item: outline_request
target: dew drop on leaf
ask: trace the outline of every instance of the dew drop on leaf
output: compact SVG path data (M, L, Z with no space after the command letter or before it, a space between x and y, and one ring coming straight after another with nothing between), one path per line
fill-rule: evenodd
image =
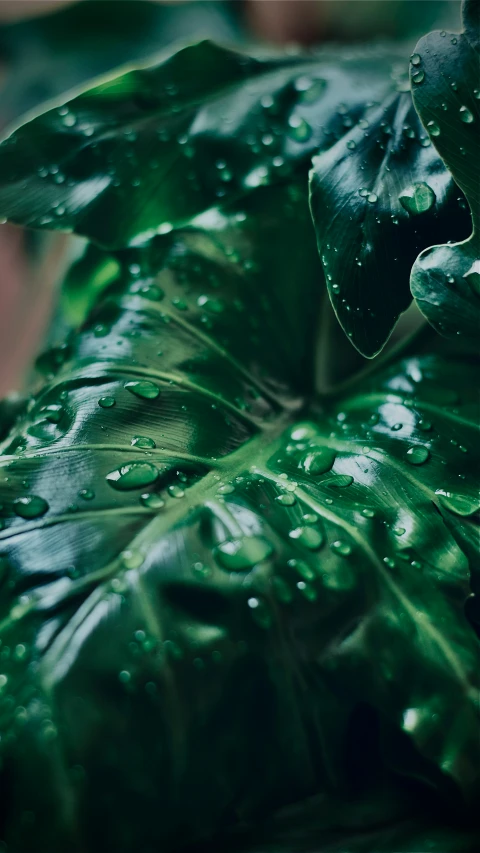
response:
M316 575L312 568L303 560L292 559L288 561L288 566L293 569L305 580L310 581L315 579Z
M304 119L296 115L292 115L288 121L289 128L288 135L297 142L303 142L308 140L312 134L312 128Z
M317 528L309 527L299 527L292 529L289 533L289 537L310 550L318 550L322 545L324 541L323 535Z
M143 436L135 435L131 441L131 445L136 447L143 448L147 449L148 448L152 449L156 447L155 441L151 438Z
M427 128L432 136L437 137L440 135L440 129L437 123L432 120L427 123Z
M276 502L277 502L283 506L292 506L297 502L293 494L284 493L279 495L275 498Z
M183 488L176 484L170 484L167 489L168 493L172 498L179 499L183 498L185 496L185 492Z
M326 447L324 448L320 448L307 454L302 462L302 466L307 473L314 475L319 475L325 473L330 470L335 460L336 454L331 448Z
M251 611L253 620L262 628L269 628L271 624L271 617L265 603L260 599L256 597L250 597L248 600L248 606Z
M438 494L439 501L444 507L459 516L467 517L477 512L480 508L480 499L458 494L441 489L435 491L437 496Z
M352 551L352 547L349 543L342 540L336 540L330 546L333 551L341 556L346 557L350 555Z
M474 117L472 112L465 106L461 106L459 110L461 120L465 123L470 124L474 122Z
M165 506L165 502L161 496L157 494L153 493L146 493L140 496L140 501L142 505L150 509L154 510L163 508Z
M425 78L425 74L422 68L417 70L412 71L412 79L413 83L417 85L422 83L423 82Z
M33 519L44 515L49 510L49 505L45 499L35 495L31 495L18 498L13 501L13 509L16 515L25 519Z
M126 550L121 553L120 558L122 563L125 568L130 569L134 569L138 568L143 564L144 560L144 556L141 552L133 550Z
M435 194L429 185L424 182L418 182L408 187L401 192L398 197L401 205L407 212L413 215L420 214L430 210L436 200Z
M156 399L160 393L159 387L154 383L148 380L136 380L125 383L125 388L131 393L140 398L147 399Z
M78 496L84 500L88 501L92 500L95 496L95 494L93 490L87 489L82 489L78 492Z
M273 546L267 539L257 536L253 536L249 537L245 536L238 539L227 540L216 547L214 551L215 556L219 564L224 568L230 571L244 571L250 569L257 564L267 559L273 552Z
M151 484L155 482L158 476L158 469L153 465L149 463L139 462L131 462L125 464L114 470L106 475L106 479L110 486L119 491L123 491L140 488Z
M101 397L98 401L98 405L102 408L110 408L114 406L116 402L114 397L110 396L103 396L105 397Z
M406 459L409 464L416 465L420 465L424 463L428 460L430 455L430 451L425 447L419 446L415 446L408 449L406 455Z

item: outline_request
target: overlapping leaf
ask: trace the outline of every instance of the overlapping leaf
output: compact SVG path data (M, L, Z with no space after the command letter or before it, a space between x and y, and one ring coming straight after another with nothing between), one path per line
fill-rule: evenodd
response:
M422 252L412 270L411 279L412 293L425 316L439 332L448 336L462 335L476 343L480 324L480 163L478 142L480 121L480 55L478 41L478 2L472 0L464 5L464 32L457 34L442 32L431 33L420 40L411 59L411 74L415 106L435 146L468 200L472 221L473 231L469 239L459 243L436 245ZM457 239L453 227L448 235L449 242ZM435 243L440 243L442 239L438 233Z
M433 242L447 238L460 239L468 234L469 220L464 199L429 140L412 104L410 93L401 84L397 92L393 83L382 103L371 106L357 125L327 151L314 158L310 177L312 215L331 300L340 324L352 342L362 354L372 358L382 349L400 315L410 305L409 273L419 251Z
M250 208L234 206L183 231L156 239L148 248L118 254L123 271L83 329L51 363L52 377L5 444L0 470L2 597L2 668L0 673L3 781L11 792L1 834L15 850L126 850L177 846L311 793L336 791L349 780L349 744L359 703L368 705L381 726L383 759L398 772L426 780L450 796L457 785L471 798L478 770L476 696L479 645L462 611L468 588L468 562L462 550L462 531L470 529L476 506L471 471L478 452L475 421L470 414L472 368L464 359L410 358L325 408L307 407L315 323L316 248L297 240L309 216L305 192L295 187L259 190ZM302 291L292 296L293 269ZM457 520L450 532L441 512Z
M347 112L353 122L364 114L366 100L381 98L389 84L390 57L383 53L335 61L330 51L315 59L288 57L258 59L205 42L178 51L155 66L132 71L103 82L27 123L3 143L0 182L0 211L13 221L36 227L72 228L106 246L122 247L184 223L194 215L262 185L269 185L290 174L299 162L308 165L311 154L332 144L343 125Z

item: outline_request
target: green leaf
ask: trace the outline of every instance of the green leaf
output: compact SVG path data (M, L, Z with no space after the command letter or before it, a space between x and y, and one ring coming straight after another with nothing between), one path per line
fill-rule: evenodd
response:
M463 209L465 202L425 133L412 104L411 97L400 79L397 92L393 80L384 99L370 106L356 126L352 128L330 149L314 158L310 175L312 215L331 300L339 322L354 346L364 355L371 358L383 348L399 316L412 302L408 283L411 267L421 249L439 239L460 238L468 233L468 215Z
M170 849L317 792L329 797L352 785L350 745L367 736L358 719L359 705L367 705L379 729L381 760L399 776L423 781L458 805L473 794L479 769L476 691L480 647L462 609L468 590L468 561L462 549L478 504L472 475L479 453L473 386L474 366L462 356L414 355L357 385L354 397L314 402L311 369L319 294L315 240L304 242L309 214L305 191L296 185L262 188L243 202L205 215L195 226L156 239L147 247L116 254L122 269L83 328L49 364L52 376L6 442L0 468L2 601L0 692L3 780L10 797L1 835L15 851Z
M246 194L260 185L269 185L285 179L301 163L307 170L312 154L330 147L344 131L345 122L357 123L369 100L382 100L390 84L391 51L341 57L329 49L314 57L291 57L255 58L205 42L178 51L155 66L130 71L100 83L90 90L69 99L18 129L0 146L0 213L13 221L35 227L72 229L109 248L137 244L156 233L164 233L191 220L195 215Z
M104 290L117 278L120 271L119 264L115 257L104 252L93 244L88 243L81 256L69 267L62 286L61 298L61 310L64 321L72 328L77 328L83 323Z
M478 2L466 2L464 6L464 33L433 32L420 40L411 59L411 72L414 103L422 121L439 153L466 197L470 208L473 230L470 238L459 243L436 245L422 252L412 269L411 290L421 311L437 331L448 336L460 335L477 342L480 319L480 163L478 155L478 139L480 120L480 61L477 26ZM457 240L453 227L448 235L448 240ZM436 242L442 242L443 238L438 233Z

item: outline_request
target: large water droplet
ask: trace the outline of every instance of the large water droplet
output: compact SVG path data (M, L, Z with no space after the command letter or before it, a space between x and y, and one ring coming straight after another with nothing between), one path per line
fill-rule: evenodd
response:
M430 455L430 451L426 447L420 446L416 446L408 448L406 455L406 459L409 464L416 465L420 465L424 463L428 460Z
M342 540L336 540L330 546L333 551L341 556L346 557L350 555L352 551L352 547L349 543Z
M49 505L45 499L35 495L31 495L18 498L13 501L13 508L16 515L25 519L33 519L44 515L49 510Z
M150 509L155 510L163 508L165 506L165 502L161 496L155 493L146 493L140 496L140 501L142 505Z
M418 182L404 189L399 195L399 201L403 208L409 213L413 215L420 214L427 211L432 207L436 200L435 194L431 187L424 182Z
M297 541L302 545L310 550L317 550L322 546L324 539L323 535L317 528L309 527L297 527L289 532L289 537Z
M425 77L425 72L421 69L416 69L412 71L412 80L414 84L418 85L422 83L424 81Z
M228 540L222 543L215 548L214 553L217 560L222 567L230 571L244 571L250 569L255 565L267 559L273 552L273 546L265 537L253 536L249 537L245 536L238 539Z
M293 494L284 493L279 495L275 498L276 502L277 502L283 506L288 506L286 507L292 506L297 502Z
M212 313L219 314L223 312L225 307L223 302L219 298L212 297L205 295L203 295L198 298L197 302L198 306L204 308Z
M314 475L319 475L325 473L331 469L336 457L335 451L327 447L320 448L308 453L302 461L302 466L307 473Z
M156 447L155 441L151 438L143 436L135 435L131 441L131 445L136 447L143 448L148 449L146 448L152 449Z
M158 470L153 464L142 462L130 462L123 465L106 475L106 480L114 489L122 491L140 488L154 483L158 476Z
M311 581L315 579L316 575L312 568L303 560L292 559L288 561L288 566L294 569L304 580Z
M110 396L103 396L105 397L101 397L98 401L98 405L103 408L110 408L114 406L116 402L114 397Z
M125 384L125 388L137 397L145 399L154 399L158 397L160 393L159 387L154 383L148 380L139 380L141 381L133 380L135 381L130 381Z
M441 131L437 123L432 120L428 122L427 123L427 128L431 135L435 137L439 136Z
M435 491L439 498L439 502L447 509L459 516L467 517L477 512L480 508L480 499L477 497L472 497L461 495L443 489L439 489Z
M289 128L288 135L297 142L307 141L312 136L312 128L303 118L297 115L291 115L288 121Z
M470 124L474 122L474 116L472 112L465 106L461 106L459 110L461 120L466 124Z

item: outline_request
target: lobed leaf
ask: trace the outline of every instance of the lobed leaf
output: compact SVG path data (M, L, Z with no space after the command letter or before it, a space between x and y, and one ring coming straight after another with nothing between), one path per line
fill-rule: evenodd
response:
M478 41L478 4L473 0L464 4L464 32L459 34L440 32L431 33L420 40L411 59L411 73L414 104L435 146L466 198L470 208L473 230L470 239L445 245L435 245L420 254L411 272L411 291L420 309L437 331L448 336L461 335L472 341L477 341L480 318L480 169L478 153L478 131L480 120L480 59ZM453 227L448 236L450 240L457 240ZM436 242L443 241L438 234Z
M348 744L364 730L355 726L359 705L367 705L379 725L382 760L399 775L422 780L455 803L473 796L478 780L478 642L463 613L470 580L464 543L474 529L479 502L472 476L479 450L472 377L475 368L466 357L411 356L358 385L354 396L312 403L311 363L316 324L316 248L298 240L309 215L305 191L296 185L259 189L254 200L211 213L191 227L155 239L149 246L116 254L122 269L83 328L62 351L43 360L50 378L4 445L0 466L2 604L0 613L1 661L2 783L10 794L1 829L7 844L17 851L170 849L320 791L328 798L351 783ZM292 295L293 270L300 290Z

